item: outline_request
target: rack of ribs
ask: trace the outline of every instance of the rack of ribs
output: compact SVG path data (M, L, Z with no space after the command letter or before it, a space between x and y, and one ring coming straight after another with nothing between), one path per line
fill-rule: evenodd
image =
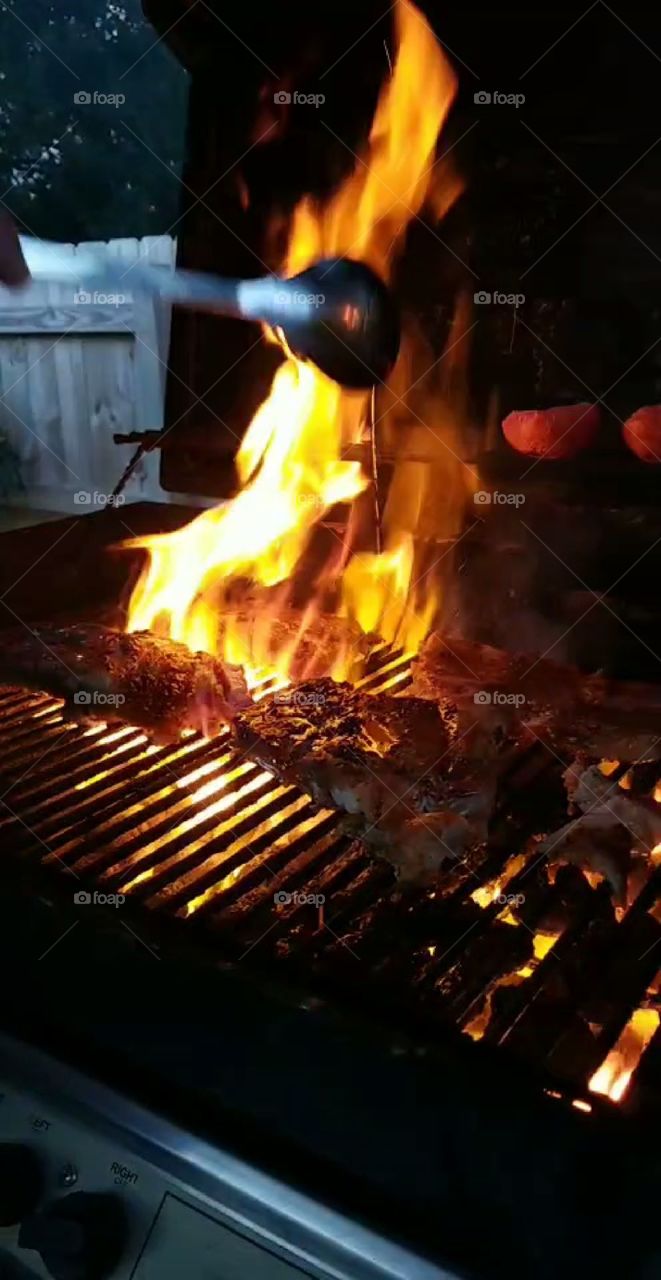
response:
M632 681L610 679L600 674L584 674L576 668L530 654L515 654L484 645L432 632L412 664L413 694L430 699L453 698L459 707L473 705L486 717L497 717L512 730L515 723L566 756L582 750L596 757L631 761L661 757L661 686Z
M433 702L418 698L364 693L347 684L320 678L265 696L259 703L238 712L233 722L234 735L244 752L283 781L306 789L318 806L343 812L348 829L394 866L401 880L432 884L444 863L463 858L470 848L484 841L494 802L498 775L507 753L494 741L490 759L481 734L478 755L471 750L473 722L464 722L451 701Z
M242 670L202 652L192 653L185 645L144 632L126 634L111 628L84 624L68 627L44 627L6 633L0 638L0 682L46 692L63 699L67 716L83 720L121 721L144 728L157 742L175 741L184 730L198 730L210 737L230 723L238 708L250 702Z

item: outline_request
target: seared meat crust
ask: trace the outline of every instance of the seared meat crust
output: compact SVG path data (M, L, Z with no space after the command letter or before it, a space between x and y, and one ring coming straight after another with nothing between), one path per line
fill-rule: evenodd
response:
M0 639L0 682L40 690L64 699L67 713L79 719L116 720L140 726L161 742L176 740L185 729L195 729L211 737L230 721L238 708L250 702L242 671L203 652L193 653L185 645L142 632L128 634L109 628L88 624L61 628L46 627L7 634Z
M363 693L349 685L322 678L270 695L237 715L232 728L245 752L284 781L306 789L320 807L340 810L349 817L350 827L395 866L402 879L431 882L446 859L461 858L469 845L484 840L495 793L494 771L481 759L477 764L463 749L463 731L455 706L447 701L441 705L417 698Z
M516 654L432 632L412 664L413 694L434 700L452 698L460 708L473 704L490 721L498 717L508 732L516 734L527 729L530 737L545 740L561 755L585 751L598 758L604 757L627 760L661 757L661 687L638 682L612 680L598 674L586 675L575 668L529 654Z

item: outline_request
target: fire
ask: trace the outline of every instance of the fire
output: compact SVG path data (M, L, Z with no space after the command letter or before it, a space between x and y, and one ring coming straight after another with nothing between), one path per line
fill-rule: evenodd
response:
M269 397L261 406L249 427L237 457L237 468L244 486L232 501L203 513L184 528L173 533L135 540L131 545L148 546L150 561L133 594L129 614L129 630L149 629L164 615L169 636L213 653L217 646L217 612L213 600L222 584L237 578L247 578L269 588L289 577L305 547L311 529L321 512L340 501L349 501L367 485L358 463L340 460L343 398L352 410L356 396L349 396L309 365L288 359L277 371Z
M628 1022L615 1045L589 1082L590 1091L608 1096L612 1101L619 1102L625 1094L638 1063L659 1025L660 1020L658 1012L652 1009L639 1008Z
M542 930L536 933L533 940L533 955L528 963L517 971L517 975L524 979L528 979L532 975L539 964L553 947L558 939L562 935L558 932L547 932Z
M311 365L300 362L287 351L266 398L251 421L235 460L240 487L234 499L202 514L181 530L127 543L148 550L148 562L134 590L129 607L128 630L151 629L244 665L253 681L274 673L286 679L294 649L273 654L271 628L316 523L337 503L351 503L370 483L360 463L342 458L345 447L364 438L371 393L343 391ZM396 0L394 15L396 46L390 75L380 95L366 147L346 181L325 204L306 196L294 211L284 273L293 276L318 259L345 255L364 260L387 280L408 226L431 191L435 210L447 208L459 192L457 180L444 174L444 191L439 198L433 159L439 133L456 91L456 80L425 18L409 0ZM364 628L414 652L430 628L437 601L415 588L413 540L420 503L386 526L386 548L381 555L352 554L347 544L338 562L309 587L312 617L322 588L340 571L341 612ZM259 625L250 629L227 608L228 591L238 582L269 590L268 603L258 605ZM346 674L339 659L332 672L337 679ZM281 583L285 592L272 591Z
M407 652L415 653L430 630L437 602L433 592L427 591L418 598L411 589L414 560L414 544L411 534L405 534L395 541L390 549L380 554L361 553L353 556L343 576L342 591L342 611L344 615L357 620L363 631L379 633L388 643L396 643Z
M541 930L534 934L533 945L533 954L527 964L515 971L501 976L492 984L480 1008L462 1028L463 1032L476 1041L483 1038L489 1025L493 1010L493 1001L496 991L504 987L519 986L531 977L560 936L558 932ZM504 912L498 918L506 923L519 924L516 918L506 919Z
M296 209L285 274L295 275L316 260L332 255L352 257L366 262L385 279L389 278L394 255L411 220L421 208L430 186L430 172L439 132L456 92L456 80L425 18L409 0L397 0L394 9L397 49L391 77L381 93L370 132L367 152L343 186L324 206L307 196ZM460 193L456 183L449 202Z
M476 904L485 909L493 903L502 893L503 888L522 870L526 863L527 853L520 853L510 857L499 875L473 891L471 897Z

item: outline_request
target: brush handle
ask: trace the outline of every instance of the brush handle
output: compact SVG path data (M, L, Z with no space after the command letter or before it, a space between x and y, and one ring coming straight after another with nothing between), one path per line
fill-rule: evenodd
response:
M139 291L182 306L266 324L277 329L297 358L313 362L326 376L351 389L366 390L387 376L396 358L399 345L399 317L385 284L367 265L344 258L318 260L295 277L285 280L274 275L248 280L221 277L215 274L157 266L141 259L129 263L104 251L82 247L74 254L63 251L62 245L19 235L11 219L0 215L0 285L18 289L33 280L68 285L78 294L77 302L93 302L92 293L113 294L115 303L126 291Z
M283 280L274 275L252 280L240 280L197 271L167 268L138 260L130 264L103 251L81 249L74 255L65 253L58 244L20 235L18 239L24 264L32 280L69 285L83 292L100 291L117 295L134 289L180 305L225 315L248 319L285 327L293 322L303 323L312 318L314 305L296 280Z
M120 294L135 290L181 304L231 315L239 315L238 292L240 281L199 272L170 269L139 260L129 263L106 252L81 248L74 254L65 253L58 244L20 235L18 241L24 264L31 280L68 285L83 292L100 291Z

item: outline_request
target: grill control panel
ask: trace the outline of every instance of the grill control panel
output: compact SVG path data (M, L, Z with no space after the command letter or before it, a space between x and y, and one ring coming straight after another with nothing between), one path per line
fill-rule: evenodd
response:
M238 1280L301 1280L322 1272L303 1270L220 1219L217 1206L186 1198L186 1190L150 1164L123 1151L94 1131L73 1121L51 1104L47 1108L34 1098L6 1087L0 1106L0 1279L107 1280Z
M223 1150L43 1052L0 1033L0 1280L312 1280L458 1280L457 1276L419 1256Z

